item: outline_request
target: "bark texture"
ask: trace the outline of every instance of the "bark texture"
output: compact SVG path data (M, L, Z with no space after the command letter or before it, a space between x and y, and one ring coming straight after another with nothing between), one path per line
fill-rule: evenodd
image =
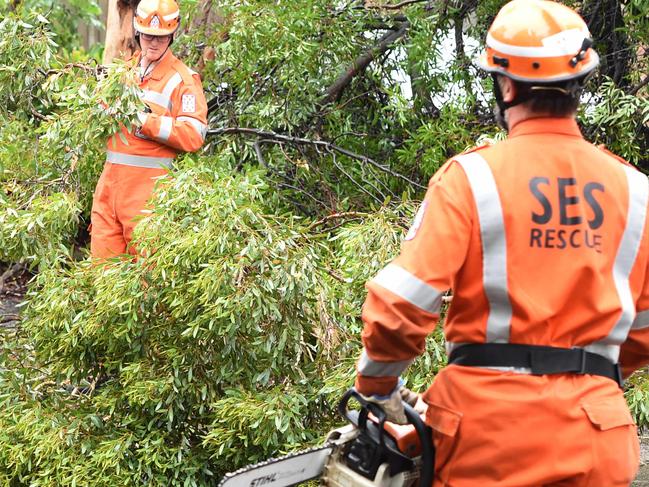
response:
M103 59L103 64L109 63L116 59L129 59L137 48L134 36L133 25L134 12L139 0L109 0L106 30L106 38Z

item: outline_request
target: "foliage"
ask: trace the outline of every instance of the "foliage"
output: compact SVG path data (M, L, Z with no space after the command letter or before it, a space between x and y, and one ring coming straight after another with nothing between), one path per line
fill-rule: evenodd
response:
M0 258L7 261L27 261L33 265L48 265L68 255L77 232L81 214L89 213L92 191L101 167L105 141L123 123L129 127L136 113L142 106L137 94L136 79L130 66L121 62L107 69L87 64L64 64L56 53L53 33L49 29L49 21L40 14L28 14L24 20L11 15L0 22L0 83L5 86L0 95L0 118L4 121L0 139L0 197L4 204L0 211L0 240L3 244ZM31 235L33 228L42 229Z
M0 18L3 18L12 12L20 17L29 16L31 12L39 12L51 27L52 33L56 35L59 54L65 57L73 56L78 49L79 40L78 29L80 22L95 26L102 26L97 17L102 13L96 0L68 0L64 2L53 0L0 0Z
M637 372L628 380L626 388L625 395L632 414L637 424L642 428L646 429L649 425L649 372L646 370Z
M647 157L647 141L642 141L643 126L649 125L649 97L639 97L630 95L615 86L611 80L607 80L601 86L597 95L600 100L591 112L586 114L585 120L592 127L591 132L598 141L607 142L610 150L631 162L638 165Z
M338 420L333 414L335 402L352 381L358 351L364 283L393 258L430 176L449 156L488 139L503 138L492 117L488 82L467 61L475 51L469 36L481 32L502 2L490 1L455 8L451 2L415 2L396 10L373 8L377 2L268 1L210 2L223 18L213 25L200 24L202 1L182 3L191 13L187 23L197 27L173 44L189 65L203 65L203 82L213 105L210 126L220 131L200 153L179 158L176 169L159 183L151 214L137 227L138 260L120 259L100 264L87 262L84 232L107 138L141 108L131 67L124 63L102 68L77 51L71 22L59 2L23 1L19 10L7 15L9 2L0 2L0 261L29 263L40 268L24 307L21 329L0 332L0 483L7 485L212 485L226 470L319 441ZM588 85L580 120L586 134L646 169L646 88L640 86L642 72L631 71L626 79ZM422 389L445 360L440 330L428 339L427 352L408 370L407 382ZM625 394L639 423L646 425L646 375L635 376ZM624 10L628 36L638 45L649 44L639 1ZM92 16L93 2L66 2ZM476 22L462 32L455 31L474 11ZM371 62L353 77L348 74L369 57Z

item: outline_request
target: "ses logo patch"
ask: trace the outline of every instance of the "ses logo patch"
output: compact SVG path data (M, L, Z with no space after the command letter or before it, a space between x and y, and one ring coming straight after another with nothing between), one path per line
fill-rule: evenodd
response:
M529 188L533 196L540 205L541 212L533 211L531 216L533 225L530 231L530 247L562 249L571 248L589 248L597 252L602 253L603 238L601 233L596 232L602 225L604 221L604 210L597 197L606 192L603 184L596 182L588 182L581 186L575 178L556 178L556 184L547 177L535 177L529 180ZM553 201L558 202L559 226L551 223L557 208L553 205ZM556 199L553 196L552 192L556 192Z

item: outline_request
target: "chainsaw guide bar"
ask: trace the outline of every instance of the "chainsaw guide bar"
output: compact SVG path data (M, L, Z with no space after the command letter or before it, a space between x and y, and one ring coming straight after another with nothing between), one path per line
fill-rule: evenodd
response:
M260 487L287 486L296 485L307 480L320 476L327 461L333 450L333 444L326 444L314 448L271 459L252 465L247 466L226 475L218 485L218 487Z

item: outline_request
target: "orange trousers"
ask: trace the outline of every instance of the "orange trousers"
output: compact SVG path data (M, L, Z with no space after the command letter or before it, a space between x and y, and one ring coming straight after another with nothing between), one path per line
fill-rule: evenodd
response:
M128 253L136 256L137 250L130 244L132 237L133 231L140 217L144 216L147 202L151 196L156 180L168 173L166 169L136 167L106 162L94 194L91 215L91 258L109 258Z
M474 367L452 365L440 371L433 384L423 396L428 406L426 421L432 427L436 449L436 474L434 487L450 486L455 487L536 487L545 486L604 487L629 486L637 474L639 463L639 441L636 428L621 391L616 383L606 378L588 375L569 375L537 376L497 371Z

